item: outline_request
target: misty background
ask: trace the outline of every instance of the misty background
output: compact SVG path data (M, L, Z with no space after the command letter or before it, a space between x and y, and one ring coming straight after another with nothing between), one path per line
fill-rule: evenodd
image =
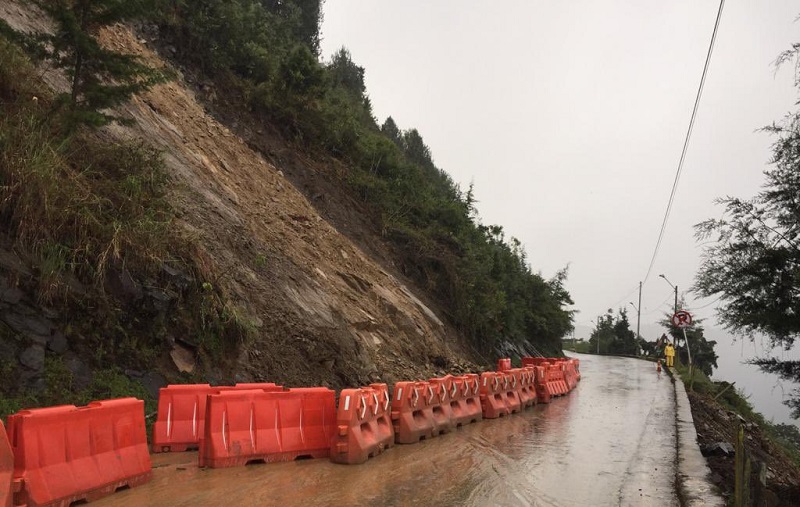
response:
M381 2L362 0L327 0L324 5L322 53L327 57L345 45L356 63L365 68L365 81L378 123L391 115L401 129L418 128L438 165L466 190L472 182L482 223L498 224L524 244L532 267L547 278L569 264L568 288L576 304L576 337L589 337L592 319L610 309L626 308L635 327L638 283L643 280L641 336L652 341L664 331L656 324L672 308L674 291L658 274L666 275L697 317L705 318L706 336L718 342L719 366L714 378L735 381L767 418L788 423L788 409L779 402L791 386L740 362L768 352L761 340L742 340L716 328L714 299L698 300L690 291L703 248L694 238L693 224L721 214L713 199L729 195L749 198L759 191L770 156L771 137L758 129L780 119L795 107L797 96L792 65L775 69L775 57L798 40L800 5L795 1L730 2L726 4L684 168L664 238L652 270L647 274L678 164L718 8L717 0L548 2L523 0L489 3L472 0Z

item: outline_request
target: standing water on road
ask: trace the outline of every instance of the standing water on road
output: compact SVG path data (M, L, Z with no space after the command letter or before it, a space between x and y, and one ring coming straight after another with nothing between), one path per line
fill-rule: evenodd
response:
M96 502L99 507L152 505L187 506L215 505L246 506L382 505L391 506L487 506L492 505L534 506L679 505L675 491L675 442L674 391L670 379L664 374L659 378L652 363L631 359L580 355L582 380L571 394L502 419L483 421L414 445L399 445L360 466L337 465L325 460L310 460L223 469L198 469L196 452L153 455L153 482Z

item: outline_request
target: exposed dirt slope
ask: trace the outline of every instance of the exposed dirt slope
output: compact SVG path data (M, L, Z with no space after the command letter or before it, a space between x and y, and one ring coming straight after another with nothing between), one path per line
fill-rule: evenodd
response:
M179 217L175 233L188 235L196 246L194 256L204 275L232 299L241 319L254 324L253 336L241 344L236 370L238 380L271 380L293 385L353 386L379 380L390 381L428 376L444 369L476 369L456 343L456 333L404 285L318 215L303 195L284 178L283 172L248 147L241 139L207 114L180 77L134 99L123 112L136 121L133 127L112 126L106 129L109 138L140 138L162 149L172 177L171 199ZM141 55L152 66L168 65L125 26L116 26L102 33L103 42L115 50ZM42 30L46 25L22 3L4 1L0 15L17 29ZM210 378L226 377L222 370L210 372ZM48 80L58 87L58 78Z
M126 110L138 122L132 129L114 127L119 134L141 137L164 148L166 160L175 177L174 202L182 218L181 228L195 237L199 255L212 278L217 273L219 282L257 325L256 340L243 346L239 364L256 379L276 379L291 383L329 383L333 385L355 385L377 380L393 380L431 374L439 357L459 359L459 352L448 347L448 330L435 313L417 299L410 290L369 258L317 214L307 200L283 176L281 171L252 150L239 138L204 112L193 95L179 80L160 86L134 100ZM118 26L104 34L105 42L117 50L139 54L153 65L164 65L158 56L142 45L126 27Z
M740 424L745 424L745 445L753 461L762 461L767 465L766 482L768 490L762 494L763 502L758 505L776 505L795 506L800 505L800 470L794 462L765 436L759 426L742 420L734 413L726 410L710 396L692 391L688 392L699 443L702 448L721 442L725 442L734 445ZM735 455L716 454L706 457L713 474L712 480L728 498L732 497L734 486L734 473ZM750 484L757 482L754 476Z

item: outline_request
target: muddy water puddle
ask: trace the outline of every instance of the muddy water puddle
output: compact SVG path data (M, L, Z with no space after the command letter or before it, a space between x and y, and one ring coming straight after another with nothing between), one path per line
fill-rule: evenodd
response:
M475 506L508 505L532 506L677 505L674 489L674 397L669 378L658 378L650 364L637 360L581 356L582 383L569 395L503 419L479 422L416 445L398 445L363 465L338 465L325 460L309 460L225 469L198 469L196 452L153 455L153 480L148 485L121 492L95 503L98 507L151 505L180 506L226 505L231 506L310 506L323 505L416 506Z

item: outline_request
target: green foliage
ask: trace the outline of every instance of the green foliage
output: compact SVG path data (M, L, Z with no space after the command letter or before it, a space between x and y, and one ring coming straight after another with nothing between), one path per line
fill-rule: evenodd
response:
M158 0L35 0L36 5L51 17L55 24L55 32L37 36L44 57L54 67L65 71L70 81L70 92L59 96L59 102L67 105L68 113L65 118L69 129L79 124L101 126L118 119L106 111L126 101L133 95L147 89L164 79L163 74L143 64L137 56L122 54L102 47L97 38L98 30L114 23L140 19L153 12Z
M589 344L589 352L598 352L598 339L599 341L599 354L608 354L637 355L639 351L639 344L636 339L635 333L630 330L630 325L627 316L627 312L624 308L620 308L616 317L612 315L610 309L606 315L600 316L590 337Z
M719 319L730 329L752 337L756 334L767 335L774 346L790 349L800 334L800 251L800 127L800 111L794 111L778 123L764 129L778 138L773 145L772 168L765 171L766 181L763 191L750 200L728 197L717 202L725 207L721 219L710 219L696 226L698 239L712 243L705 247L703 262L697 276L695 288L703 296L718 295L721 301L718 311ZM766 370L777 373L787 380L800 381L800 362L788 362L782 367L783 360L763 358L754 362ZM796 60L800 51L800 45L796 44L778 58L778 63ZM800 417L800 388L787 403L791 406L795 417ZM796 67L796 84L800 85L800 68Z

